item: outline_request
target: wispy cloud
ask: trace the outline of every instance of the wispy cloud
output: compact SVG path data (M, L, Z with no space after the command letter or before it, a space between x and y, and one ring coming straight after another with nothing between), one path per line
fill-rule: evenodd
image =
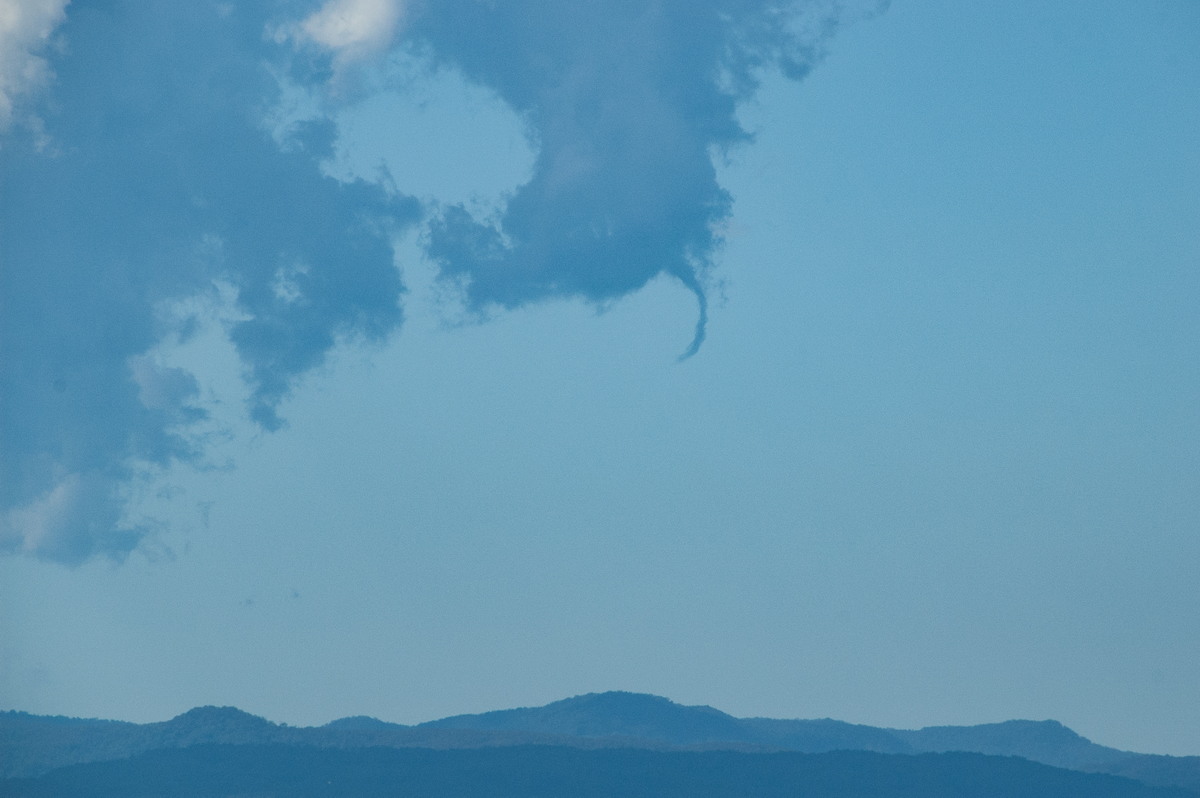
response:
M17 106L24 96L43 88L49 84L52 74L48 61L44 54L52 33L64 18L68 0L3 0L0 4L0 134L12 125Z

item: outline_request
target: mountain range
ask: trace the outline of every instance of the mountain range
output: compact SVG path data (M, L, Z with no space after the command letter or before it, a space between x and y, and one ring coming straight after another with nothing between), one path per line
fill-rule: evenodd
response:
M455 749L464 757L467 750L491 750L493 757L516 756L516 750L560 751L550 756L617 757L616 750L641 750L645 756L692 754L697 756L736 753L757 758L785 752L810 755L852 751L874 755L893 755L888 761L902 762L954 752L982 755L985 761L1007 756L1066 770L1123 777L1156 787L1178 788L1200 797L1200 757L1173 757L1127 752L1094 743L1055 721L1013 721L973 726L899 730L852 724L834 720L789 720L735 717L707 706L684 706L658 696L621 692L580 695L543 706L455 716L407 727L364 716L341 718L321 727L295 727L274 723L231 707L199 707L166 722L144 724L38 716L13 711L0 713L0 775L8 795L40 794L31 786L91 767L130 768L129 762L161 763L173 756L189 761L253 747L278 760L292 750L321 750L333 769L341 768L337 756L352 757L366 750ZM31 792L11 792L15 784L25 784ZM591 753L562 754L562 749Z

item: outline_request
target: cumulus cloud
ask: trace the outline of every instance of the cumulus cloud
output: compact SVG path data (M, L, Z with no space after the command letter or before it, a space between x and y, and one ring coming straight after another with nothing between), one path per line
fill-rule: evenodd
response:
M343 88L348 74L353 74L356 67L387 50L394 41L405 20L406 8L404 0L327 0L323 5L297 23L290 23L277 30L276 37L281 41L289 39L302 48L314 49L331 57L331 78L330 87Z
M317 44L341 54L353 57L380 51L390 44L403 17L404 7L400 0L331 0L302 22L299 28L307 38Z
M13 122L15 107L23 96L48 85L52 73L48 62L43 53L54 30L62 21L68 0L0 0L0 134L8 129Z
M42 115L54 148L44 149L14 128L0 151L0 238L3 243L0 296L0 549L71 563L99 555L123 558L148 532L124 519L123 498L136 468L193 460L202 454L191 428L204 414L194 403L197 385L187 372L162 367L147 355L165 335L187 333L158 311L164 304L213 290L215 281L233 286L238 318L228 328L251 387L251 416L267 430L281 425L276 410L299 376L320 364L338 339L380 339L400 325L402 286L390 243L392 232L418 219L416 202L372 184L339 182L321 172L335 137L331 122L314 120L297 129L282 148L264 124L264 115L279 99L278 74L290 52L265 38L276 3L147 3L137 0L73 4L59 33L68 44L53 65L57 77Z

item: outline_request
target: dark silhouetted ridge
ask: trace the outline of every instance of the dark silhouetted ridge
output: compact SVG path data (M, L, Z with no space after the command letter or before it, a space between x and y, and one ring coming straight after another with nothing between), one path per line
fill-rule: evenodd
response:
M516 747L454 750L363 748L350 750L293 746L205 746L149 752L131 759L66 767L35 779L0 781L0 798L214 798L218 796L286 796L290 798L396 798L563 798L798 798L1095 798L1193 798L1183 790L1151 787L1133 780L1055 768L1018 758L955 753L902 756L846 750L827 754L653 751L634 749L585 750L565 747Z

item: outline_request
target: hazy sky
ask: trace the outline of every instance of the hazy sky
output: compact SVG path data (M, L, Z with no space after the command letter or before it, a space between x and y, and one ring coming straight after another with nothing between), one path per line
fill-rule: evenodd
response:
M296 725L361 713L403 723L615 689L651 692L745 716L827 717L897 727L1056 718L1099 743L1148 752L1200 755L1200 4L1187 0L1131 2L785 2L781 0L363 0L154 3L132 0L0 0L0 552L0 709L154 721L202 704L230 705Z

